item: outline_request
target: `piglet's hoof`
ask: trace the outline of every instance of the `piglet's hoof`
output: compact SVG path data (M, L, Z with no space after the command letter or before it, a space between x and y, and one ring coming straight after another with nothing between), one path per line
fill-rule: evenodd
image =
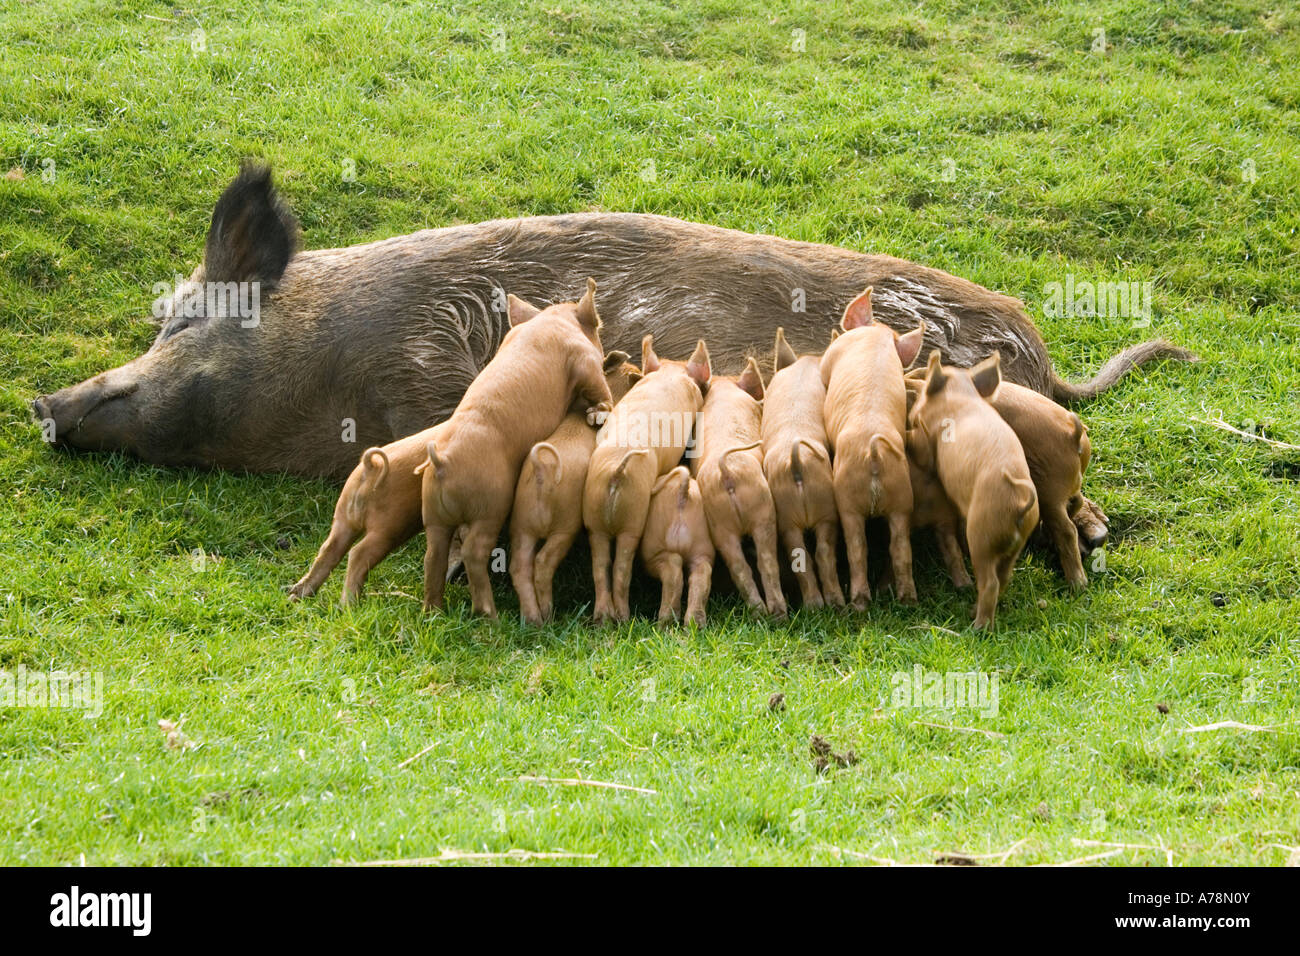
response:
M1086 555L1103 546L1108 538L1108 518L1097 505L1085 498L1082 504L1072 517L1078 533L1080 550L1082 554Z

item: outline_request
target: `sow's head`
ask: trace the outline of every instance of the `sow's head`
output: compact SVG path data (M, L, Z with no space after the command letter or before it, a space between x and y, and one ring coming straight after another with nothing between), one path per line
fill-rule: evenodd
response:
M154 286L153 313L161 328L149 351L127 364L33 401L32 408L49 442L76 449L125 451L157 464L214 464L214 445L240 413L256 370L275 360L266 354L268 340L256 333L265 311L273 309L273 294L297 248L299 232L296 220L274 193L269 167L246 162L215 205L201 264L187 279L180 277Z

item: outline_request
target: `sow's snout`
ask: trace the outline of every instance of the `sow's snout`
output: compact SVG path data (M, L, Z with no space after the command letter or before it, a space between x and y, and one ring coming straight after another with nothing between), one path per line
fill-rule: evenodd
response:
M34 398L31 408L45 439L53 445L89 450L108 451L113 450L136 451L140 420L137 398L140 383L130 363L52 394Z

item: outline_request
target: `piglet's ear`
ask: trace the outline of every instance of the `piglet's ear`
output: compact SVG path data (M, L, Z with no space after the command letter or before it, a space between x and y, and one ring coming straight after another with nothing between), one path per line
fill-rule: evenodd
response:
M1000 353L995 351L992 355L971 369L971 379L980 395L987 399L991 399L1001 383L1000 362Z
M624 351L618 350L613 350L605 355L602 370L605 374L609 374L617 370L630 360L630 355Z
M946 382L947 376L942 367L939 349L935 349L930 355L927 365L927 372L925 382L926 394L931 395L941 390Z
M650 333L643 337L642 344L642 372L645 376L656 371L660 368L660 362L658 357L653 350L653 337Z
M783 328L777 328L774 350L774 370L778 371L793 364L797 361L797 355L788 344L785 337Z
M916 359L922 346L925 327L924 319L917 328L895 339L895 343L897 352L903 368L907 369Z
M737 381L737 385L744 391L757 401L762 401L764 396L764 386L759 368L755 359L751 357L748 361L745 369Z
M844 312L840 326L846 331L873 324L873 317L871 301L873 287L867 287L862 293L849 303Z
M279 281L298 246L299 232L297 221L274 189L269 166L245 160L236 178L225 189L215 206L204 250L204 278L210 282L258 282L272 287Z
M509 324L513 327L520 325L540 313L541 309L511 294L507 298Z
M707 385L711 377L710 357L704 339L699 339L696 348L688 360L686 368L688 375L698 383L702 388Z
M601 321L596 309L594 298L596 287L595 280L589 277L587 281L587 289L585 294L579 302L577 308L577 317L581 325L588 329L597 330L601 329Z

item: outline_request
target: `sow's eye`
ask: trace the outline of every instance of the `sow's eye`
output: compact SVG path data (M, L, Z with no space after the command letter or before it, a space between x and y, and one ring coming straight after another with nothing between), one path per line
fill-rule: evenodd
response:
M177 317L168 321L161 330L158 337L157 342L160 343L168 340L191 326L193 320L185 317Z

